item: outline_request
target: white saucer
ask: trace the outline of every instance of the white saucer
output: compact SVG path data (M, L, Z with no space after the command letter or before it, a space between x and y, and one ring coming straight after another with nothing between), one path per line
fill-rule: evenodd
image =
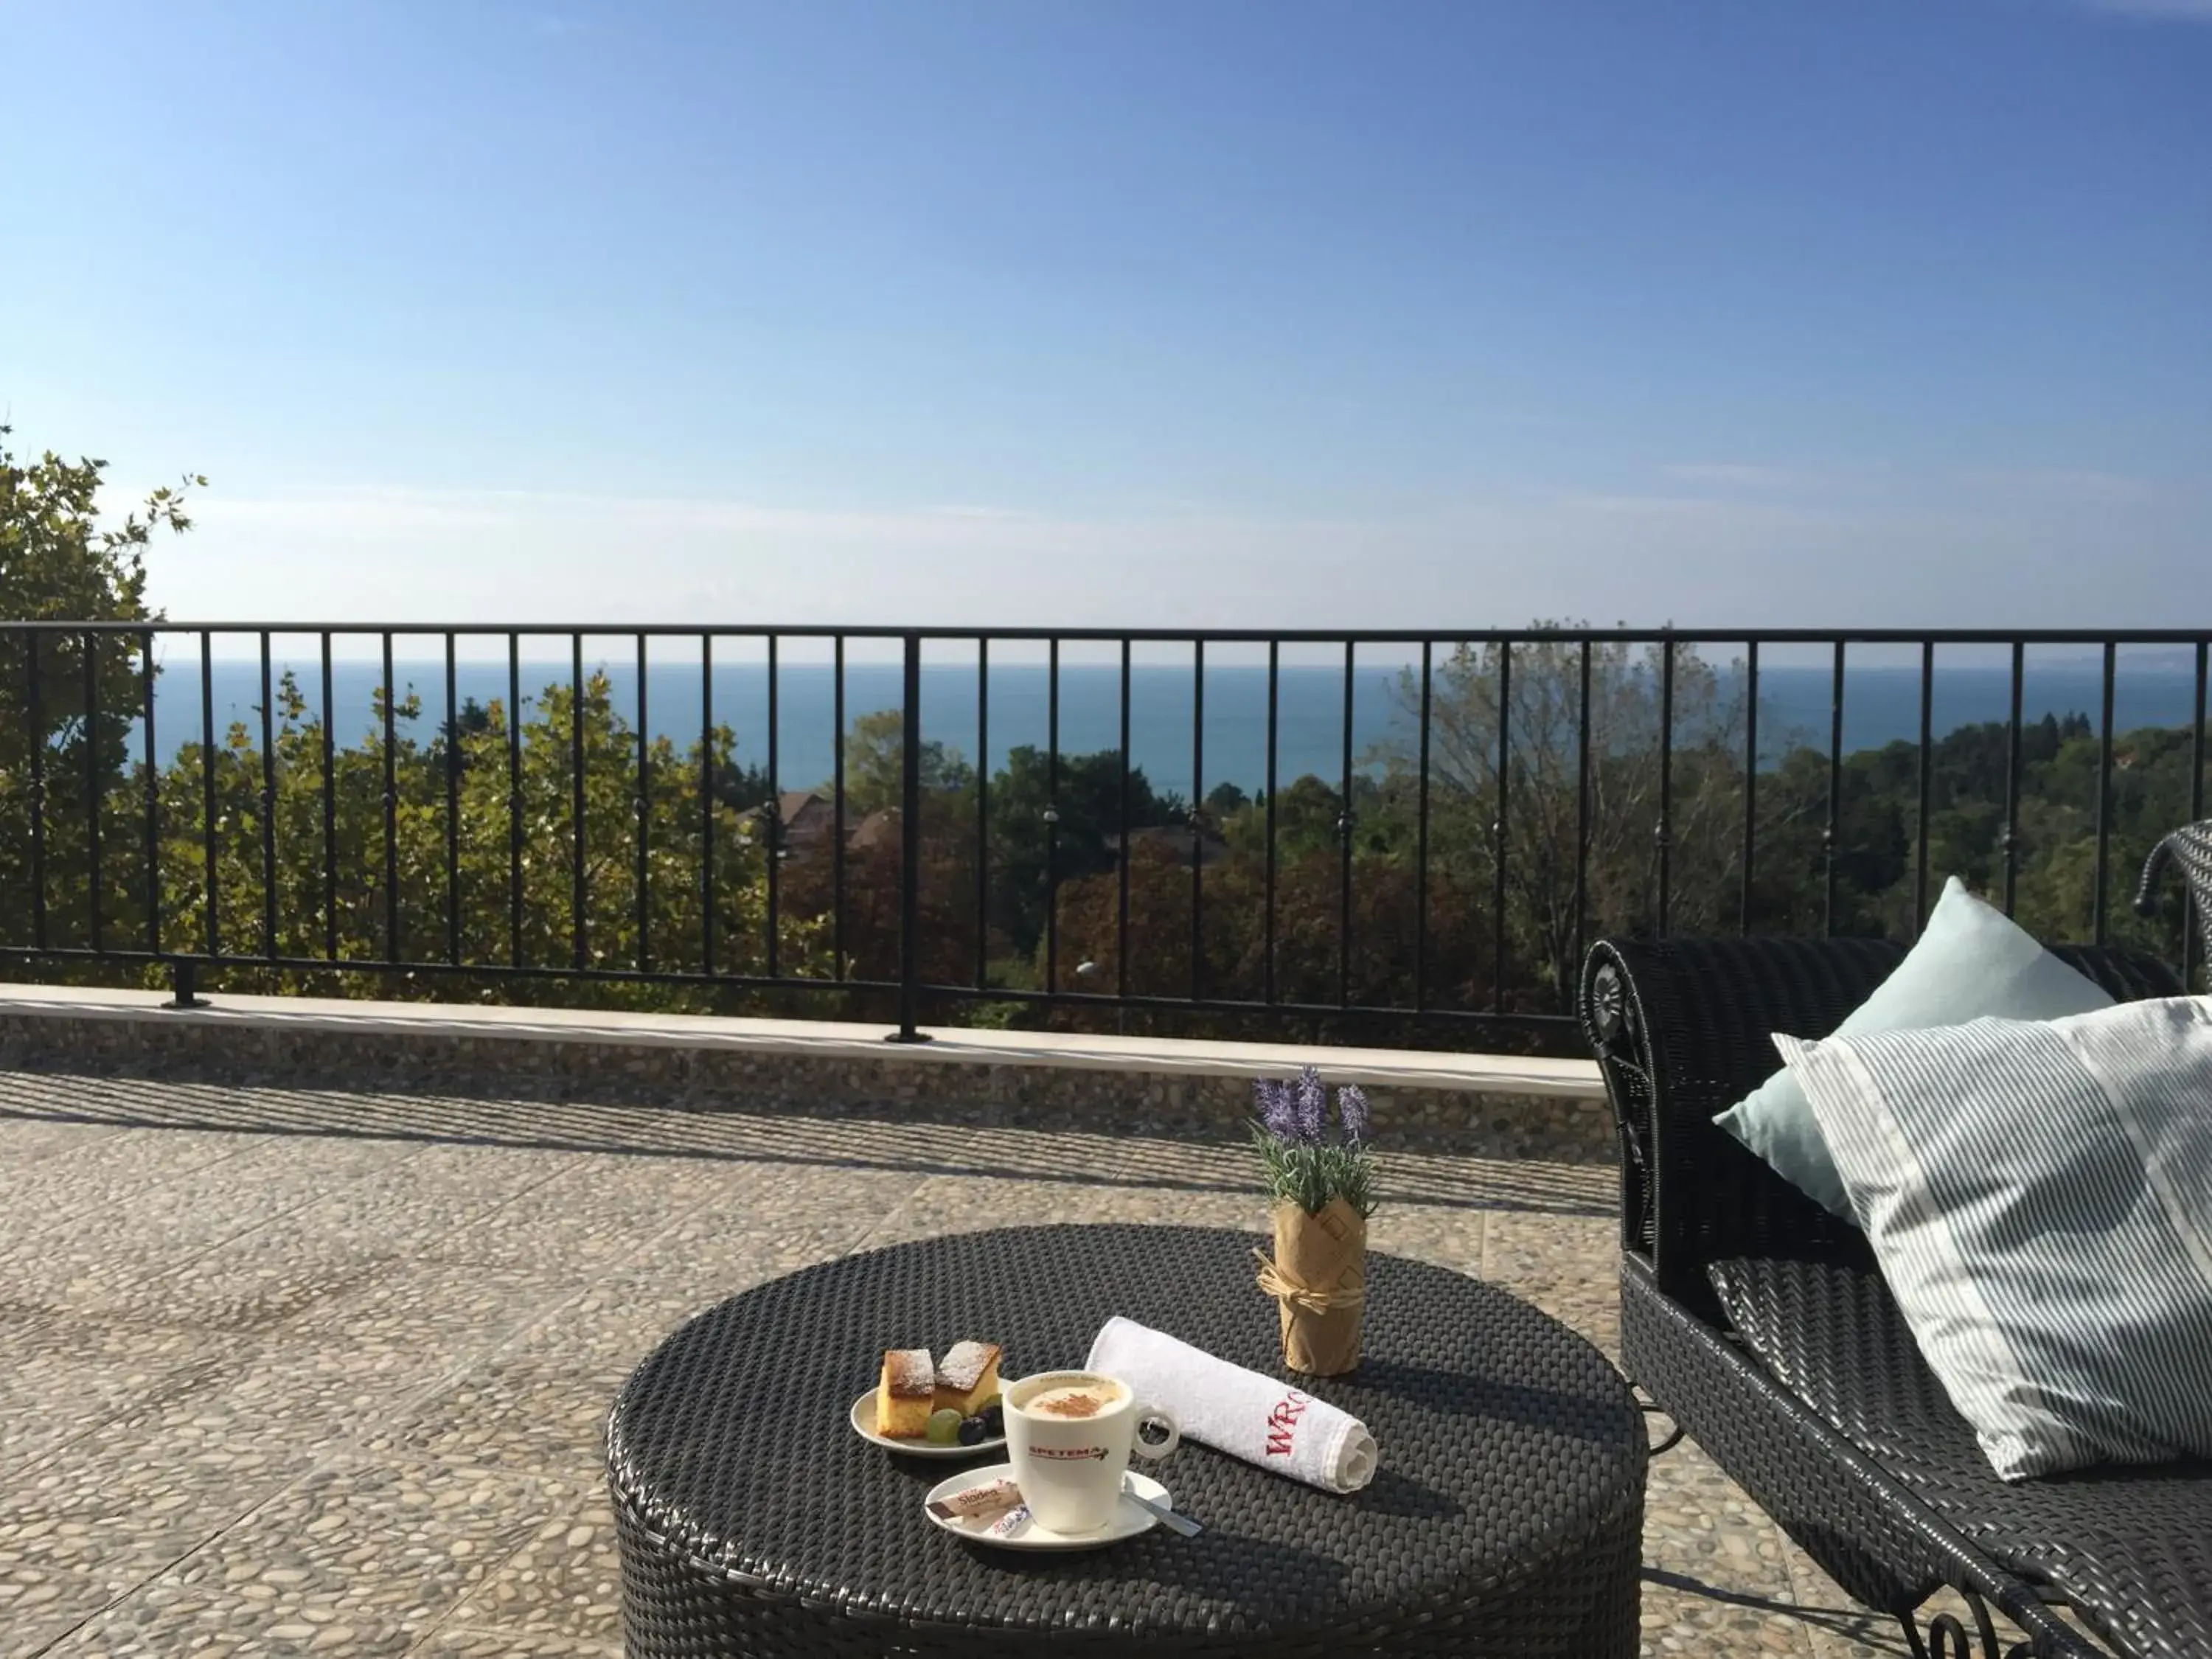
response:
M1159 1523L1156 1516L1124 1498L1118 1502L1116 1512L1106 1526L1093 1532L1074 1534L1052 1532L1026 1518L1007 1534L994 1537L988 1530L993 1522L939 1516L926 1506L969 1487L1013 1476L1012 1463L969 1469L938 1484L924 1497L925 1513L934 1525L954 1534L989 1547L1031 1551L1069 1551L1100 1547L1140 1534ZM1126 1475L1127 1490L1170 1510L1174 1506L1168 1489L1153 1479L1133 1469Z
M872 1388L854 1401L849 1414L851 1427L864 1439L887 1450L915 1456L944 1459L970 1457L1005 1447L1004 1435L969 1445L934 1443L921 1438L896 1438L878 1435L873 1429L876 1392Z

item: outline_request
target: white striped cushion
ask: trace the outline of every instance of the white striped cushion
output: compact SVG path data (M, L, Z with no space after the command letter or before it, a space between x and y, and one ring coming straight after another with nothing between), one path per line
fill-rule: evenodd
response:
M1809 1099L1862 1226L1923 1352L2001 1475L2010 1480L2103 1462L2152 1462L2185 1454L2212 1455L2212 998L2137 1001L2045 1023L1983 1018L1961 1025L1776 1042Z

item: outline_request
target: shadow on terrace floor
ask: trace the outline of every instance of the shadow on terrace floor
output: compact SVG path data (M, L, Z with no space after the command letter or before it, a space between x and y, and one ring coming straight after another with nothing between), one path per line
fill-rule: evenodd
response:
M0 1071L0 1115L121 1126L415 1139L633 1155L760 1162L1237 1194L1251 1190L1250 1149L1235 1139L1120 1134L1090 1129L1028 1130L1019 1135L964 1134L960 1126L846 1114L763 1113L435 1092L374 1091L44 1071ZM1451 1148L1446 1137L1425 1136L1417 1146L1381 1145L1395 1200L1443 1207L1599 1216L1613 1211L1615 1174L1607 1166L1473 1157Z

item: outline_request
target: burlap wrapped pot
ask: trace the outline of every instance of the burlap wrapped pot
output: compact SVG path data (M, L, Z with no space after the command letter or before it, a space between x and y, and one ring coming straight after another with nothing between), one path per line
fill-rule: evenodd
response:
M1273 1206L1274 1257L1271 1262L1262 1256L1258 1281L1261 1289L1278 1301L1285 1364L1291 1370L1315 1376L1335 1376L1352 1371L1360 1362L1364 1294L1365 1221L1356 1210L1341 1198L1334 1198L1317 1212L1309 1212L1295 1203L1280 1201Z

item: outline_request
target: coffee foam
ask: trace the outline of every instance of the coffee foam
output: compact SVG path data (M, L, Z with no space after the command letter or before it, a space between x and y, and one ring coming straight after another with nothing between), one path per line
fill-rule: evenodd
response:
M1110 1378L1079 1374L1041 1389L1025 1399L1018 1408L1033 1415L1069 1419L1088 1419L1119 1405L1126 1396L1126 1390Z

